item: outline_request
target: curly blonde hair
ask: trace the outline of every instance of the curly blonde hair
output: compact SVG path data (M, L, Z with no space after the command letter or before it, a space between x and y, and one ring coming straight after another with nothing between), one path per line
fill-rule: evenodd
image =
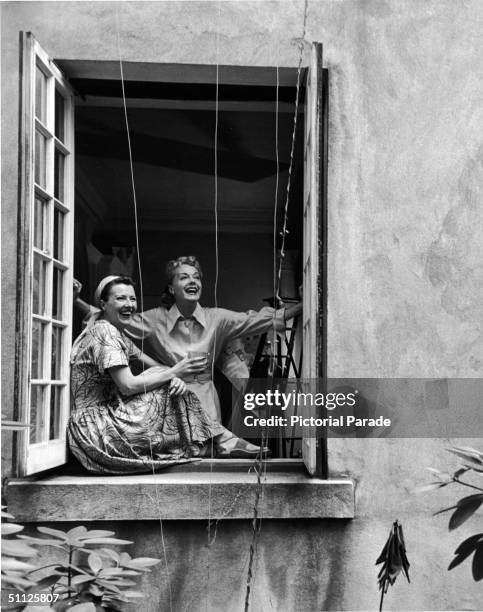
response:
M182 265L189 265L196 268L201 278L203 277L201 266L198 260L195 256L189 255L191 256L180 256L177 258L169 261L166 266L165 273L167 283L161 298L163 304L168 307L172 306L174 302L174 297L169 291L169 286L172 282L175 276L177 269Z

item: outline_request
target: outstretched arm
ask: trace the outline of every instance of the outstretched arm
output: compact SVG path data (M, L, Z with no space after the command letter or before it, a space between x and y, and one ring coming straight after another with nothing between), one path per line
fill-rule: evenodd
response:
M76 308L81 312L84 317L98 310L80 298L80 293L82 289L82 285L77 279L73 279L73 303Z
M258 311L250 311L246 313L239 313L222 309L218 309L218 315L221 319L224 332L229 339L238 338L246 336L255 335L266 332L273 328L278 332L284 332L286 322L299 314L302 310L302 302L288 306L280 308L276 310L267 306Z
M302 302L298 302L298 303L285 307L284 318L285 322L299 315L302 311Z

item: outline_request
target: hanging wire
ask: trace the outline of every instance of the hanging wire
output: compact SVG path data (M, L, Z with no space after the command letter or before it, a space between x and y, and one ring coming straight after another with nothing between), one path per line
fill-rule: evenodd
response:
M135 231L137 256L139 280L141 312L144 312L142 271L141 267L139 234L138 213L135 182L134 175L130 132L127 109L125 90L125 85L121 47L119 9L119 4L116 2L116 15L117 45L119 60L121 83L124 114L129 155L130 172L133 198ZM170 577L164 533L163 522L160 509L161 505L159 491L157 482L155 477L154 481L156 501L159 517L160 535L168 587L169 601L169 611L173 612L173 602L171 582ZM150 438L150 456L153 476L155 476L154 461L154 457ZM141 351L144 352L144 330L141 337ZM146 387L144 383L144 391L146 394Z
M219 31L221 24L221 7L220 0L218 0L217 7L217 24L215 38L215 58L216 64L215 87L215 120L214 143L214 208L215 238L215 269L214 292L214 307L218 308L219 257L218 224L218 141L219 119ZM208 550L207 553L206 610L208 611L208 601L210 578L210 565L211 547L216 539L217 525L215 524L214 536L212 538L212 519L211 515L212 491L213 462L210 461L210 466L208 490L208 514L207 537ZM217 329L215 325L214 333L213 352L211 356L211 373L213 396L213 403L215 403L214 374L214 365L217 347ZM210 441L211 451L211 457L213 457L214 446L213 437Z
M279 70L277 65L276 122L276 136L275 140L277 167L277 177L275 193L273 243L274 273L274 309L278 306L283 261L285 254L285 242L288 231L287 227L288 221L288 210L290 198L290 191L294 157L299 101L301 75L308 9L308 0L304 1L304 11L302 37L299 44L299 58L297 71L295 105L287 184L281 236L281 245L278 271L275 278L276 258L278 182L279 172L278 143L278 103L279 81ZM252 538L250 546L250 555L248 568L245 601L245 612L249 612L251 589L255 578L256 568L254 568L261 531L262 520L259 516L259 508L263 495L263 486L266 480L266 463L263 459L263 447L267 431L263 428L260 452L256 458L254 468L257 475L257 482L252 522ZM275 369L275 343L276 333L274 312L273 327L273 337L270 354L270 375L272 384L274 383Z

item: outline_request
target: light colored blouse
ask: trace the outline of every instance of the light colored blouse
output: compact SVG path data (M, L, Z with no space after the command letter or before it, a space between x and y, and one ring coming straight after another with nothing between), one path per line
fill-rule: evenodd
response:
M191 317L184 318L175 304L169 309L160 307L133 315L131 322L125 328L125 333L136 341L139 347L158 361L169 366L175 365L191 352L209 353L209 365L207 370L190 379L184 378L188 388L196 394L207 413L213 418L220 422L220 409L218 396L212 380L212 365L220 355L226 342L236 338L260 334L274 328L278 331L285 331L284 309L263 308L259 311L252 311L241 313L219 308L204 308L198 304Z

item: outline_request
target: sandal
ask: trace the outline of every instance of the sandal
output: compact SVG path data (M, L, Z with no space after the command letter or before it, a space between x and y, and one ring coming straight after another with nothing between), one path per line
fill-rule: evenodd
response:
M216 445L216 458L255 458L262 453L262 457L267 459L272 453L268 447L264 447L262 451L260 447L252 444L241 438L234 436L223 442ZM227 447L227 443L231 442L232 440L236 440L235 445L231 448Z

